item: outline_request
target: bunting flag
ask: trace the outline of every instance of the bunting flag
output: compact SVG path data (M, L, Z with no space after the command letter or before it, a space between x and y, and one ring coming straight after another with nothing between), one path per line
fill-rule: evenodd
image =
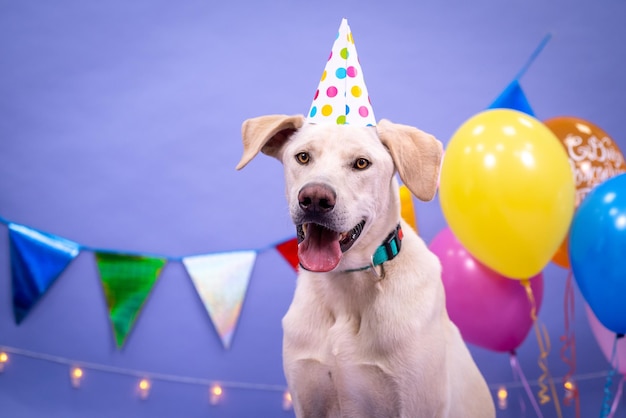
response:
M282 256L291 266L297 273L298 270L299 263L298 252L298 245L297 238L293 238L276 245L276 249Z
M96 251L95 256L114 334L115 340L118 348L122 347L136 320L160 273L167 262L166 258L151 257Z
M530 105L517 79L514 79L487 109L503 108L517 110L534 117L535 114Z
M43 233L22 225L11 223L8 226L10 249L10 255L12 286L13 308L15 320L17 324L21 323L33 307L43 296L68 265L80 252L79 245L71 241L49 234Z
M204 305L225 349L229 349L239 318L251 274L256 258L257 252L252 250L194 256L183 258L183 263Z

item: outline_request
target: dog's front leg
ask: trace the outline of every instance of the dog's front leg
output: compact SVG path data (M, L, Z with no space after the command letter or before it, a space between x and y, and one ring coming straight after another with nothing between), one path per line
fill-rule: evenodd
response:
M287 374L295 411L298 418L331 418L340 416L337 393L330 368L317 360L311 359L301 359L295 361L287 367Z

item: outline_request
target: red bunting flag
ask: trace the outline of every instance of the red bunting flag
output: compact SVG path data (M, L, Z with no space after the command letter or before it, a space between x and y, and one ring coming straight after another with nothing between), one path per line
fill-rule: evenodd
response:
M276 249L291 266L297 273L298 270L299 263L298 252L298 247L297 238L294 238L276 245Z

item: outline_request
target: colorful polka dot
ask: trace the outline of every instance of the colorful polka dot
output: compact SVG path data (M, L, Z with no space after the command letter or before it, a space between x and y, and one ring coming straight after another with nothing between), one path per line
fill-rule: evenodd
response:
M308 122L318 124L335 123L339 125L375 126L376 123L356 51L352 34L345 18L342 22L327 61L309 112Z

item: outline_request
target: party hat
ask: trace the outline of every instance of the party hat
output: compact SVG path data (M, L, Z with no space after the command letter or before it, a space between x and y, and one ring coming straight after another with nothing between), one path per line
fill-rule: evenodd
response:
M343 19L322 76L308 115L307 123L318 124L349 124L359 126L376 126L375 118L363 76L352 34L346 19Z

